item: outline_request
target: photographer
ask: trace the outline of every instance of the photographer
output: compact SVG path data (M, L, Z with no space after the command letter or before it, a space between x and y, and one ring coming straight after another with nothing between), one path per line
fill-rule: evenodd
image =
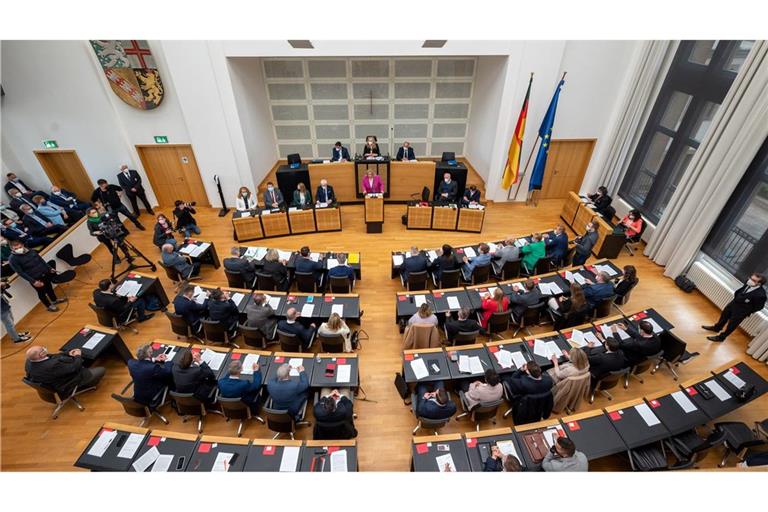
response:
M160 248L167 243L176 247L177 242L174 236L174 231L171 223L163 213L157 215L157 221L154 227L153 242L158 248Z
M22 242L17 240L11 243L12 253L9 261L12 269L15 272L22 278L28 281L35 289L41 302L52 312L58 311L57 303L67 302L66 298L61 299L57 298L53 289L51 280L56 273L54 269L50 267L36 251L26 248Z
M10 286L4 278L0 284L0 288L2 295L0 295L0 312L3 324L7 333L11 339L13 343L20 343L30 340L29 332L26 331L18 333L15 328L15 321L13 317L10 304L7 298L13 297L5 291Z
M99 241L107 247L108 251L112 254L114 263L119 265L120 261L117 248L121 249L129 263L134 260L121 240L127 235L127 230L109 214L101 215L96 208L90 208L87 213L88 217L87 222L87 226L91 236L96 236Z
M121 201L120 196L123 190L121 187L110 184L104 179L99 179L97 182L98 186L94 191L91 197L92 202L99 201L108 211L113 213L119 219L118 213L122 214L132 221L137 228L142 231L146 229Z
M192 233L199 234L201 233L200 229L197 225L193 215L197 211L193 208L196 204L195 202L185 203L180 200L175 200L175 209L173 210L173 214L176 219L176 231L183 231L186 239L190 238Z

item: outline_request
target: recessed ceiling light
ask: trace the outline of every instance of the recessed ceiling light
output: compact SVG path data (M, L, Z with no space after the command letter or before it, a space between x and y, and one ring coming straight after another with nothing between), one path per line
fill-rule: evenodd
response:
M288 40L288 42L293 48L300 49L313 49L314 47L311 42L310 40Z
M424 48L441 48L446 44L447 40L425 40L422 46Z

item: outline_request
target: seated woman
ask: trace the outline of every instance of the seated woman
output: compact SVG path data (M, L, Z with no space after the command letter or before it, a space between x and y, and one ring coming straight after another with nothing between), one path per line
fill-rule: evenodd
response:
M279 259L279 255L276 249L269 249L265 256L262 272L270 275L277 286L278 290L287 291L290 286L288 271L286 266L287 262Z
M628 212L620 221L620 225L624 227L626 238L633 238L638 235L639 235L643 227L644 221L639 210L633 209Z
M372 135L366 136L366 144L363 150L365 158L373 158L381 155L381 153L377 141L377 137Z
M432 270L437 281L441 280L443 271L447 271L456 270L461 268L461 263L456 259L452 246L445 244L437 251L438 256L432 264Z
M522 266L529 275L534 275L538 261L546 256L546 247L544 242L540 233L534 233L531 238L531 242L523 246L520 250Z
M608 189L604 186L600 186L595 194L588 194L587 198L588 197L594 208L595 212L602 216L606 213L607 209L612 203L612 198L608 194Z
M312 202L311 192L308 190L303 182L297 184L297 189L293 193L293 197L291 205L292 207L303 208L309 206L311 206Z
M257 208L257 202L256 198L250 191L247 187L242 186L239 191L236 200L236 210L241 211L253 210Z
M327 322L322 323L318 330L318 335L327 335L325 336L341 335L344 339L344 352L352 352L351 337L351 331L342 318L336 313L332 313Z
M498 287L494 290L492 298L489 294L486 294L483 300L481 308L482 310L481 325L483 328L487 328L490 319L495 312L504 312L509 310L509 299L504 294L501 288Z
M438 320L432 311L428 303L425 303L420 306L416 313L413 314L408 321L408 325L429 325L438 326Z
M633 265L627 265L623 267L623 274L619 281L616 284L614 290L616 296L622 298L634 288L639 281L637 276L636 269Z
M553 297L549 299L548 304L550 308L555 314L556 318L554 328L559 329L584 323L588 321L588 315L590 308L586 300L582 286L578 283L571 284L570 296L561 296L557 298Z
M557 356L552 356L554 367L547 371L556 386L561 381L573 376L589 372L589 362L585 352L579 348L574 348L567 352L567 357L569 362L559 365Z
M366 175L363 179L362 184L363 190L365 194L378 194L383 193L383 186L380 175L374 173L370 168L366 173Z
M579 348L574 348L564 354L570 361L560 366L557 357L553 355L551 359L554 367L547 372L555 384L552 390L554 402L552 412L575 411L581 402L588 395L590 387L590 369L589 360L585 352Z
M153 242L159 249L165 244L170 244L176 247L177 242L174 236L174 232L172 224L163 213L159 213L156 218L157 221L154 227Z

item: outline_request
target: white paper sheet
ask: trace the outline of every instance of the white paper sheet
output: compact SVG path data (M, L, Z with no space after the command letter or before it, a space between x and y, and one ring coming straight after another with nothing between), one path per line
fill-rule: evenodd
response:
M258 248L254 247L248 247L243 255L244 258L251 258L251 259L255 258L258 250Z
M313 252L311 253L310 254L310 259L314 262L318 262L320 258L320 253Z
M343 318L344 314L344 305L342 304L334 304L333 306L332 304L331 314L335 313L339 315L339 316Z
M617 327L617 333L621 341L622 340L626 340L630 338L629 334L623 329L619 327Z
M144 438L144 435L135 433L131 433L128 437L123 445L117 455L118 458L124 458L131 459L139 448Z
M258 247L256 251L255 259L259 260L263 259L268 251L268 249L263 247Z
M539 282L538 285L539 290L542 295L548 295L552 294L551 289L550 291L549 283L545 282Z
M84 349L93 350L106 336L106 334L100 333L94 333L82 347Z
M114 430L110 431L105 431L101 433L96 441L88 451L87 454L91 456L98 457L102 457L108 448L117 436L118 432L119 431Z
M611 277L619 274L616 270L615 270L609 265L596 265L595 267L599 270L605 272Z
M501 453L505 456L512 455L521 460L518 456L515 447L514 442L510 440L505 440L503 441L497 441L496 445Z
M554 295L556 295L564 293L557 283L553 282L550 282L549 285L550 292Z
M298 459L300 451L300 447L292 446L284 446L279 471L282 472L295 472L297 469Z
M258 363L259 359L259 354L247 354L245 358L243 359L242 364L242 374L254 374L253 365L254 363Z
M607 325L604 324L600 326L600 329L603 335L606 339L613 336L613 333L611 327Z
M579 273L574 273L573 276L574 280L579 284L583 286L584 285L586 284L586 278L582 275Z
M328 270L330 270L338 266L339 264L338 260L335 258L328 258L327 262L327 266Z
M331 453L330 456L330 472L348 472L347 457L347 450L338 450Z
M305 303L302 308L300 315L301 317L310 318L311 318L314 310L314 304L307 304Z
M220 353L209 349L205 349L201 354L201 361L206 362L211 369L215 371L219 369L223 363L227 353Z
M527 362L525 358L521 353L517 351L512 351L511 354L512 360L516 368L519 369L523 367Z
M649 317L643 319L647 321L652 325L653 329L653 332L657 334L663 332L663 330L659 324L653 319Z
M477 255L473 247L465 247L464 249L464 253L467 257L467 258L471 259L477 256Z
M290 376L297 377L301 374L298 370L298 367L303 365L303 358L292 358L287 362L291 368L289 374Z
M175 455L170 454L163 454L158 456L154 463L152 467L151 472L167 472L170 467Z
M563 355L561 350L557 345L555 341L548 341L547 343L546 341L547 350L549 354L548 357L550 357L553 355L559 358Z
M726 401L731 398L728 393L715 379L708 381L705 384L720 401Z
M735 374L730 369L722 375L727 380L734 386L738 389L740 389L748 384L742 379Z
M587 343L584 336L583 332L577 329L573 329L571 335L570 341L577 345L579 347L584 347Z
M549 351L545 342L537 338L534 342L534 354L544 358L549 358Z
M133 296L137 295L141 288L141 283L137 281L131 280L125 280L121 285L116 291L117 295L122 296Z
M448 296L447 299L448 307L452 310L456 309L457 310L461 308L460 302L459 301L457 297L453 296Z
M402 255L396 254L392 255L392 259L394 266L401 266L404 262L404 258Z
M573 283L574 281L574 274L571 272L567 270L565 272L565 278L568 282Z
M520 248L528 244L528 242L526 239L522 238L515 240L515 245Z
M414 303L417 308L421 306L422 304L426 303L426 296L424 295L415 295L414 298Z
M191 253L195 250L196 246L196 245L192 244L188 244L184 246L177 252L184 254L187 254L191 255Z
M458 365L459 371L462 373L470 373L469 356L465 355L461 355L459 356Z
M277 296L279 297L269 297L268 302L269 306L276 310L279 308L280 304L281 297Z
M489 247L489 252L492 254L496 252L499 247L497 244L490 242L486 243Z
M149 466L155 462L160 455L160 453L156 446L152 446L151 448L135 461L134 461L132 465L133 469L137 472L144 472Z
M696 406L693 403L682 391L678 391L671 394L672 397L683 410L685 413L689 413L693 412L697 410Z
M336 383L346 383L350 382L351 374L351 365L347 364L337 365L336 378Z
M290 258L292 253L289 251L277 250L279 259L288 261Z
M436 457L435 460L438 466L439 472L444 472L448 471L453 472L457 471L455 464L450 453L442 455ZM446 470L446 466L449 468Z
M260 213L260 215L264 216L272 214L271 213L271 211L267 209L266 210L262 210Z
M484 373L484 368L481 362L481 358L477 356L473 356L469 358L469 370L473 375L478 374Z
M430 261L433 261L437 259L437 254L435 250L431 250L427 252L427 255Z
M589 343L589 342L593 343L598 346L602 344L595 334L594 332L590 331L584 333L585 340Z
M503 368L511 368L513 365L512 353L506 350L502 350L496 351L495 356L500 367Z
M249 211L241 211L240 213L240 217L242 218L246 217L250 217L251 216L251 212Z
M229 469L229 465L230 461L234 455L233 453L223 452L219 452L216 458L212 467L211 472L227 472Z
M207 292L200 287L199 286L195 286L195 291L194 289L193 295L195 302L199 304L203 304L207 298Z
M647 404L643 403L635 406L635 409L646 423L648 427L651 427L661 423L660 421L651 410Z
M244 298L244 294L237 292L239 293L235 293L231 296L231 300L239 307L242 300Z
M551 428L544 431L543 435L548 446L550 449L554 444L559 435L558 431L554 428Z
M413 373L417 380L419 380L428 376L429 372L423 359L421 358L414 358L410 363Z

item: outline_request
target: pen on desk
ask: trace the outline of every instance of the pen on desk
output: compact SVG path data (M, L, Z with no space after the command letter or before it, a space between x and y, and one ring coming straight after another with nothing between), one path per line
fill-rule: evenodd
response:
M480 360L481 364L487 367L488 366L486 362L481 359Z

